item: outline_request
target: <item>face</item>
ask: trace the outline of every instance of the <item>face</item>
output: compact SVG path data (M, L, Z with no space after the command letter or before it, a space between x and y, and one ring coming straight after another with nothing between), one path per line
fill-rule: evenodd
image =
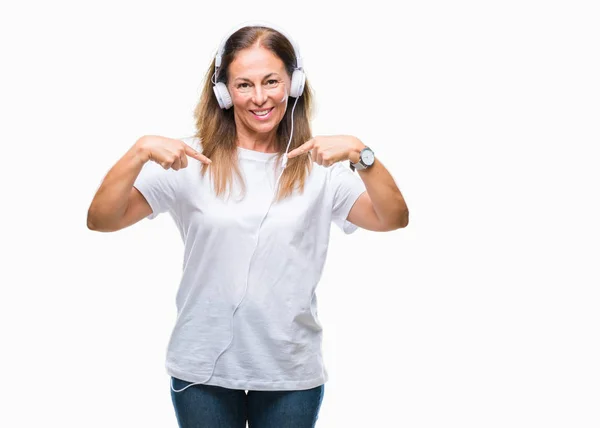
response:
M264 138L276 132L278 125L285 113L287 106L287 93L291 83L286 71L283 61L267 49L256 46L238 52L235 58L229 66L229 74L228 89L232 98L235 119L237 130L250 136Z

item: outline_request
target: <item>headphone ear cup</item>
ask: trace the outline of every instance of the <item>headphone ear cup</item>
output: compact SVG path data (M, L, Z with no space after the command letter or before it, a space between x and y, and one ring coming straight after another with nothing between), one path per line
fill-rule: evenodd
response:
M295 69L292 76L290 95L292 97L297 98L302 95L304 89L306 77L303 71L299 69Z
M230 95L226 86L223 82L219 82L213 86L213 90L219 104L222 109L228 109L232 107L233 103Z

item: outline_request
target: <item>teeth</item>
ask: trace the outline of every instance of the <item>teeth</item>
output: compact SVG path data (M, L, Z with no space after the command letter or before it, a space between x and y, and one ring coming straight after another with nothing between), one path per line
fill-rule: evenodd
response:
M253 113L259 116L263 116L269 113L270 112L270 108L269 110L257 111L253 111Z

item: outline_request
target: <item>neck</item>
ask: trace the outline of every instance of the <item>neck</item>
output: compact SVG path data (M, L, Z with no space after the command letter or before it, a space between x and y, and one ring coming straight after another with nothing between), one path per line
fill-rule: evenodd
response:
M276 141L276 133L249 135L242 132L238 132L236 138L236 145L243 148L260 152L269 153L274 153L278 152Z

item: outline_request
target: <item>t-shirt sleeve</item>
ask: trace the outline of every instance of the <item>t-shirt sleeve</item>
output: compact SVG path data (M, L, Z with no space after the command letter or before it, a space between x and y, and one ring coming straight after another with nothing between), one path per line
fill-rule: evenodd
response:
M153 161L147 161L144 165L133 185L145 198L152 209L152 213L146 218L151 219L156 218L159 214L171 210L175 205L177 199L178 189L178 183L177 178L181 171L176 171L172 169L165 170L162 166Z
M367 190L361 178L346 165L342 162L338 162L331 166L331 172L330 183L332 187L333 195L332 221L346 234L350 234L356 231L358 227L346 219L352 207L360 195Z

